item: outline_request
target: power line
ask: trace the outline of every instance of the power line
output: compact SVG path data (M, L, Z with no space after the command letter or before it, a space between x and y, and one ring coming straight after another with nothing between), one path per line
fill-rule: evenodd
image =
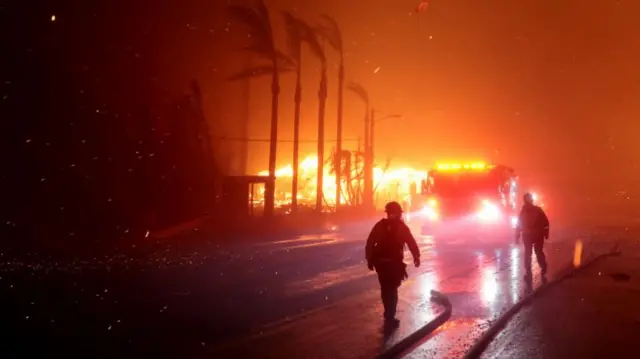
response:
M214 139L221 140L231 141L248 142L270 142L270 140L268 139L245 138L239 137L214 137ZM343 139L342 142L356 142L360 140L356 138L350 138L348 139ZM299 140L299 143L317 143L317 140ZM277 142L293 143L293 140L278 140ZM325 142L336 142L338 141L333 139L331 140L325 140Z

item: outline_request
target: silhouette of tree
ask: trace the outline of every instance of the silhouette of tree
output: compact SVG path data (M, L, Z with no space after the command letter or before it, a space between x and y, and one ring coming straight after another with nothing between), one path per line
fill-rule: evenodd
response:
M344 51L342 34L338 24L333 18L328 15L322 15L323 23L318 26L317 30L320 35L328 41L331 46L339 55L338 82L337 122L337 133L336 156L334 161L338 163L336 167L341 169L343 158L342 144L343 126L343 100L345 75L344 60ZM335 173L336 185L336 211L340 207L342 178L341 170Z
M317 58L322 58L324 55L313 29L306 23L289 12L284 12L283 15L285 20L289 49L291 57L295 64L296 76L296 85L294 97L294 129L293 152L292 205L292 213L297 212L297 198L299 174L299 143L300 121L300 111L302 99L301 73L302 67L302 44L306 42Z
M229 78L229 80L236 80L265 75L271 75L272 79L271 90L272 94L271 115L268 175L274 180L269 182L265 189L265 214L269 216L274 213L275 189L275 180L278 127L278 110L280 87L279 72L293 69L293 62L276 48L269 12L263 0L260 0L255 7L239 6L230 6L229 11L233 17L244 23L249 29L251 37L251 44L244 49L254 52L270 62L266 65L261 65L243 71Z
M365 110L364 153L363 180L364 184L363 193L363 204L369 207L373 205L373 168L373 161L370 141L371 137L370 128L371 116L369 95L366 89L358 83L352 81L347 85L347 89L354 93L364 102L366 107Z
M320 83L318 95L319 99L318 118L318 131L317 136L318 140L317 147L317 186L316 205L315 209L318 213L322 212L324 200L324 162L325 128L325 114L327 95L327 60L325 54L324 47L321 45L316 32L309 27L306 40L310 45L312 52L320 62Z

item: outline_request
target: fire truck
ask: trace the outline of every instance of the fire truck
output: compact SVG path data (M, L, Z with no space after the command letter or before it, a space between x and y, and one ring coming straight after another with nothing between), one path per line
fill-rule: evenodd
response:
M513 233L513 229L517 224L518 204L520 200L518 179L513 168L503 165L492 165L481 162L472 163L456 163L438 164L432 169L428 171L426 179L422 181L420 193L415 197L411 204L413 213L417 213L422 223L422 234L440 234L464 232L469 233L500 234Z

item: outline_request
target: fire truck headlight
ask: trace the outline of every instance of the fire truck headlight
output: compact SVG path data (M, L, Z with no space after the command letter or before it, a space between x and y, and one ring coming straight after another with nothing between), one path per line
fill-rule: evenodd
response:
M434 221L438 219L439 217L437 212L436 209L431 206L426 206L421 210L421 214L425 217L432 221Z
M492 222L498 220L500 217L500 210L495 204L485 201L482 206L478 214L478 218L483 221L487 221Z

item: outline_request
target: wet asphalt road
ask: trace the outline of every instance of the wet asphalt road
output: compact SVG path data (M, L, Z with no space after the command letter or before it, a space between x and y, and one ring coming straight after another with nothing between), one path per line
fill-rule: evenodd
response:
M315 236L306 236L273 243L234 248L237 261L246 260L246 265L239 271L236 284L229 282L227 300L224 305L224 319L238 324L238 334L250 326L256 334L267 335L292 322L301 324L286 335L271 337L269 347L264 347L253 339L240 342L242 347L257 345L256 356L266 357L280 339L285 350L280 348L272 354L276 358L281 351L300 357L306 355L303 346L315 345L309 337L318 337L316 322L323 323L317 316L329 314L305 315L320 308L337 313L336 320L351 321L359 320L348 303L360 302L363 308L379 308L375 274L368 271L363 260L363 248L368 228L364 225L345 233L336 232ZM422 253L422 267L409 269L410 278L401 288L399 317L402 321L399 338L390 340L395 342L434 317L436 311L429 302L430 290L435 289L448 295L454 307L453 317L443 328L425 340L406 357L447 358L460 357L484 331L492 321L531 290L523 280L522 249L507 238L492 239L482 238L437 238L421 235L417 227L412 225ZM592 232L566 228L556 228L546 246L550 266L548 278L571 262L576 238L585 241L585 252L605 250L597 247L604 242ZM345 334L337 328L323 330L319 342L325 343L323 350L315 350L312 357L366 357L370 350L367 342L355 347L341 338ZM367 332L366 326L379 326L379 312L362 324L362 333ZM540 284L538 264L534 264L534 287ZM406 252L406 262L410 263L410 254ZM349 334L355 336L360 335L357 331ZM250 264L257 261L260 267Z
M509 322L504 329L486 349L481 358L487 359L510 358L628 358L638 356L630 353L637 353L640 348L636 335L640 329L640 312L636 310L640 294L640 243L636 241L627 241L621 249L621 255L603 258L574 276L567 279L560 285L549 288L528 305L522 308Z
M453 316L448 323L409 353L408 357L448 358L461 356L493 319L522 297L528 289L522 279L522 251L507 239L465 238L437 238L416 234L422 255L422 267L409 269L410 278L400 289L400 329L389 337L379 333L381 314L377 281L373 272L368 271L363 260L365 239L373 223L362 223L343 230L329 230L323 234L294 237L272 242L249 242L225 245L213 242L192 247L177 245L64 263L40 257L0 261L0 307L2 311L0 350L3 357L26 357L40 353L63 353L75 357L138 357L142 355L171 358L251 357L342 358L370 357L386 346L398 341L434 317L439 309L429 302L429 291L435 289L448 295L454 306ZM602 252L609 244L606 238L612 238L614 229L599 232L556 227L546 248L550 263L550 276L571 261L575 239L584 239L586 252ZM533 285L540 284L537 274Z

